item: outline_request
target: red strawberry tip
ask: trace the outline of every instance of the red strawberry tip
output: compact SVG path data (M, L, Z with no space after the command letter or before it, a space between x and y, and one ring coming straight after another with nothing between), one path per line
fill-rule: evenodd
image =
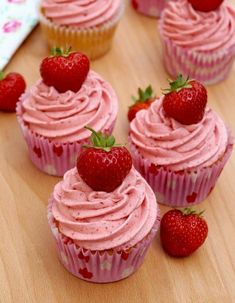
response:
M115 144L115 137L112 135L106 135L101 132L96 132L95 130L88 126L85 126L85 128L92 132L90 139L92 145L83 145L83 147L87 148L91 148L103 149L104 151L109 152L113 146L122 146L120 145Z
M166 95L167 94L175 91L178 92L182 89L185 88L192 88L192 84L191 86L190 81L192 81L192 79L190 79L188 75L186 79L183 78L182 74L178 74L177 78L175 80L169 79L168 80L170 87L171 88L162 89L163 93L164 94Z

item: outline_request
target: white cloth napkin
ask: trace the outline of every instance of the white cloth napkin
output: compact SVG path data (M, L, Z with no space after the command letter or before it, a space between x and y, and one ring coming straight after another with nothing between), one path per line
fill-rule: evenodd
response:
M32 30L38 22L38 10L39 0L0 0L0 70L2 70L10 60L12 56L19 47L24 40Z

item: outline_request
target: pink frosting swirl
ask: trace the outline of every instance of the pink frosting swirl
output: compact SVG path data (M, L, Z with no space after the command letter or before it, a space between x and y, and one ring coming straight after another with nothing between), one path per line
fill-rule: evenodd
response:
M93 71L90 71L80 90L75 93L71 91L67 91L64 93L60 93L53 87L49 87L40 80L21 98L22 110L22 116L23 120L32 131L45 137L57 142L72 142L85 140L90 137L90 132L83 127L88 125L97 131L106 131L112 126L116 119L118 108L118 102L117 97L112 87Z
M162 16L160 24L160 29L163 36L172 40L176 45L198 51L209 51L221 49L227 49L231 47L235 47L235 10L230 5L225 2L216 10L207 13L194 10L190 3L186 0L180 0L176 1L170 1Z
M191 125L183 125L172 118L166 116L162 105L163 97L151 104L149 109L138 112L135 119L130 123L130 138L137 148L140 154L156 165L165 166L169 169L176 171L187 169L206 167L210 166L222 157L227 147L228 141L228 134L227 129L221 118L213 111L207 107L203 119L199 123Z
M77 26L81 28L87 28L99 26L113 19L119 13L121 5L121 0L63 0L43 0L41 5L43 13L47 18L52 20L55 24L69 26Z
M145 237L146 237L151 230L157 218L157 205L155 195L147 183L133 167L119 187L110 193L94 191L82 180L78 173L76 167L66 173L63 180L56 185L52 197L52 214L58 225L60 232L64 235L72 239L75 243L81 247L92 250L105 250L113 248L122 249L127 249L134 246Z

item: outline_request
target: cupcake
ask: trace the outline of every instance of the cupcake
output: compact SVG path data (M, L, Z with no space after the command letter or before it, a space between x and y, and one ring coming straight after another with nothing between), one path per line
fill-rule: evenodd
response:
M60 54L44 59L41 64L41 73L42 77L21 97L16 109L17 117L27 144L30 158L36 167L50 175L61 176L68 170L74 167L77 156L81 149L82 145L88 141L91 133L83 127L88 125L98 131L102 131L108 134L112 132L116 120L118 108L118 102L117 97L110 84L94 71L89 70L89 62L86 56L76 52L64 55Z
M208 6L203 12L201 7L196 9L186 0L178 0L169 2L161 17L160 24L160 35L163 48L163 58L166 70L172 77L176 77L178 72L180 72L206 84L213 84L222 81L227 77L232 66L235 54L235 11L230 4L225 1L217 8L212 6L212 12ZM200 5L208 4L208 1L197 1ZM213 0L209 3L213 4Z
M139 111L130 125L129 142L134 164L137 169L148 182L156 194L159 203L175 207L188 207L204 200L209 194L214 187L217 180L223 168L231 155L233 145L233 141L230 132L220 117L210 108L206 106L207 98L206 90L201 84L196 81L184 80L180 75L176 81L171 82L171 87L166 95L154 101L148 109Z
M93 141L96 147L88 146L78 157L77 166L64 174L63 180L56 185L49 201L48 210L48 219L57 247L58 254L61 262L69 272L81 279L92 282L103 283L118 281L127 277L136 271L142 263L148 249L159 227L159 211L154 194L150 187L132 165L132 159L126 148L121 146L115 147L113 137L102 136L93 131Z
M161 13L163 10L166 4L169 0L132 0L132 6L139 12L143 14L148 16L157 18L160 17Z
M87 0L83 1L75 0L66 1L54 0L42 0L40 7L40 21L42 29L50 47L60 46L67 47L71 46L74 50L78 50L86 54L91 59L95 59L105 54L110 49L116 28L123 13L124 9L124 5L122 0Z

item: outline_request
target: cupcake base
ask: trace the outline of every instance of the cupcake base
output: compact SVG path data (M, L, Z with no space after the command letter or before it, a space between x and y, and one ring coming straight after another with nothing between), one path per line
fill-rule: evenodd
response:
M68 143L57 143L31 131L28 127L23 121L21 117L21 107L18 102L16 110L17 118L19 123L28 148L29 156L33 164L40 170L50 175L57 176L59 177L64 175L65 172L75 166L77 158L81 151L83 145L88 143L90 139ZM111 134L113 130L115 122L114 120L113 124L106 129L102 129L103 132L107 134Z
M112 45L112 41L118 24L123 14L124 10L124 3L120 9L119 13L110 21L103 25L92 28L84 29L80 29L76 27L68 26L56 25L51 21L44 16L42 12L39 13L41 27L50 48L55 47L60 47L67 48L71 47L72 51L79 51L86 54L91 60L97 59L107 53L110 49Z
M143 158L139 153L136 147L129 138L129 144L133 159L133 162L135 167L147 181L155 193L159 203L172 207L189 207L203 201L210 193L214 187L217 180L232 152L233 144L233 139L231 135L229 137L229 142L227 148L223 157L210 167L186 171L179 171L177 172L171 171L164 167L155 165L148 160Z
M159 208L158 211L158 216L154 226L148 236L135 246L126 251L123 250L117 251L115 249L106 251L90 251L77 246L72 240L64 236L59 232L51 212L53 200L51 199L48 206L48 221L56 242L58 255L61 262L67 270L75 276L83 280L96 283L108 283L118 281L126 278L134 273L141 265L149 247L159 227L160 223Z
M235 57L235 47L227 50L212 52L197 52L193 50L180 47L174 44L171 40L167 38L163 38L163 35L161 33L161 37L163 49L163 59L165 68L170 75L174 78L180 73L184 75L188 75L189 77L197 80L207 85L215 84L222 81L226 79L232 67L233 62Z
M139 12L147 16L155 18L159 18L166 4L167 0L132 0L132 4L135 9Z

